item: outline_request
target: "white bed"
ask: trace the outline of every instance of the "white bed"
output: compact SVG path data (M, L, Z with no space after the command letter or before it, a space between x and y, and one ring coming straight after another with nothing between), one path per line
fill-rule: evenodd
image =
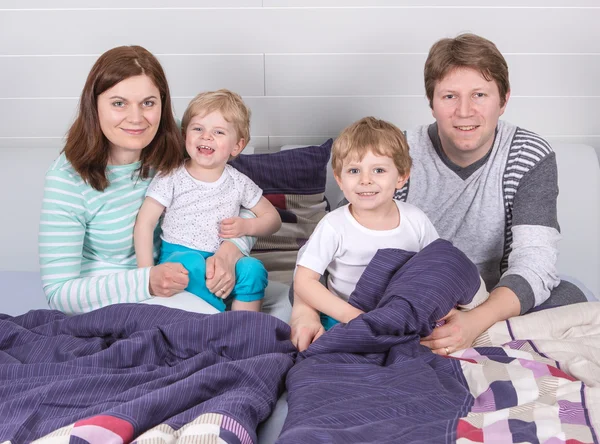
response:
M559 218L563 239L560 245L559 268L561 275L582 287L591 301L600 293L600 166L595 151L591 147L583 145L559 145L554 146L558 162L560 195L558 204ZM39 273L30 271L6 270L0 272L0 293L3 297L0 312L12 315L18 315L32 309L42 309L47 307L41 285ZM288 297L289 286L279 282L270 282L265 301L265 311L285 321L289 320L290 308ZM284 394L279 401L271 418L260 427L259 432L260 444L273 443L280 431L287 412L287 405ZM147 303L157 303L196 312L214 312L214 309L193 295L185 292L169 299L155 298ZM339 202L341 195L329 169L327 185L327 196L330 202ZM291 149L297 146L288 146L283 149Z

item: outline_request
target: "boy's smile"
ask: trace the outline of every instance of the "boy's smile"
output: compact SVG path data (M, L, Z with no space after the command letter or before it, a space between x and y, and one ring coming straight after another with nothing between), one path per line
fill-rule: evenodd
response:
M406 179L400 175L391 157L375 155L372 151L368 151L361 160L355 158L344 161L341 173L336 179L346 198L350 203L354 211L376 214L387 211L393 202L393 197L396 190L402 187Z
M191 161L187 162L186 166L191 175L201 181L216 181L221 175L230 156L237 156L245 146L245 140L239 138L234 125L226 120L220 111L214 111L205 115L197 115L193 117L187 127L185 136L186 142L186 149Z

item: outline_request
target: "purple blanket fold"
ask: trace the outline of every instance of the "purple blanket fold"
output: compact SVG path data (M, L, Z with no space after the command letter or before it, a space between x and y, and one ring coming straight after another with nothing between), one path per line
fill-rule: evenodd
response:
M176 430L203 414L212 413L223 415L223 421L244 428L237 434L224 428L221 436L228 442L244 442L243 436L255 442L257 425L268 417L283 387L285 375L294 363L295 351L289 339L289 326L273 317L259 313L239 312L205 315L145 304L120 304L72 317L50 310L33 311L18 317L0 316L0 441L9 440L13 443L29 442L62 427L86 418L112 418L118 423L117 432L131 426L130 439L159 424L166 424Z
M481 284L476 267L463 253L444 240L437 240L417 254L391 249L379 250L363 274L350 300L353 305L369 312L346 324L336 325L301 354L288 374L287 381L289 411L279 443L343 443L454 442L457 420L467 414L474 400L466 387L458 361L437 356L419 344L419 337L430 334L437 321L457 305L470 302Z

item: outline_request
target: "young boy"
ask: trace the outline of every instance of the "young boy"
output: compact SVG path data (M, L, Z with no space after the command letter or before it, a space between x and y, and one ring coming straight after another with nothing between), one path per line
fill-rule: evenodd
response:
M180 262L189 271L189 284L186 290L202 298L221 311L225 309L259 311L267 282L267 273L260 261L245 256L236 263L236 283L229 298L223 301L224 292L210 293L205 284L205 260L216 252L222 240L246 236L261 236L273 234L281 227L281 220L275 208L262 194L262 190L246 176L227 164L229 159L241 153L249 140L250 112L239 95L228 90L200 93L191 101L183 116L182 127L187 155L183 165L169 175L158 174L151 183L146 194L146 198L138 214L134 232L134 241L138 267L154 266L153 249L153 232L163 212L160 262ZM257 218L240 218L241 207L252 210Z
M364 270L378 250L382 248L395 248L417 252L439 237L437 231L427 216L417 207L393 199L396 190L401 188L409 177L411 161L405 136L398 128L387 122L370 117L366 117L347 127L334 142L332 150L332 164L335 178L349 204L328 213L319 223L299 256L294 281L295 294L306 304L321 313L321 321L326 331L338 322L347 323L363 312L349 304L348 300ZM318 280L328 270L327 288Z

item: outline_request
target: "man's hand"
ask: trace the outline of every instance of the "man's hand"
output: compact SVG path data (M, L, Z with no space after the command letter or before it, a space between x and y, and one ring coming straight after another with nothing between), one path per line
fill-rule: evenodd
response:
M426 346L431 349L434 353L445 356L456 351L471 347L476 338L486 329L478 324L477 320L472 318L473 311L469 312L464 312L453 309L440 320L445 320L445 324L437 327L433 330L432 334L421 339L421 344Z
M163 297L170 297L182 291L188 286L189 280L188 272L182 264L178 263L171 263L167 262L153 267L150 270L149 291L152 296Z
M491 292L488 300L472 310L466 312L453 309L440 320L445 320L445 324L435 328L430 336L421 339L421 344L426 346L438 355L447 355L459 350L471 347L476 338L495 323L520 314L520 303L516 295L508 287L498 287Z
M230 218L224 219L220 222L220 227L219 236L224 239L228 239L241 237L249 234L249 227L251 220L238 217L234 217Z

